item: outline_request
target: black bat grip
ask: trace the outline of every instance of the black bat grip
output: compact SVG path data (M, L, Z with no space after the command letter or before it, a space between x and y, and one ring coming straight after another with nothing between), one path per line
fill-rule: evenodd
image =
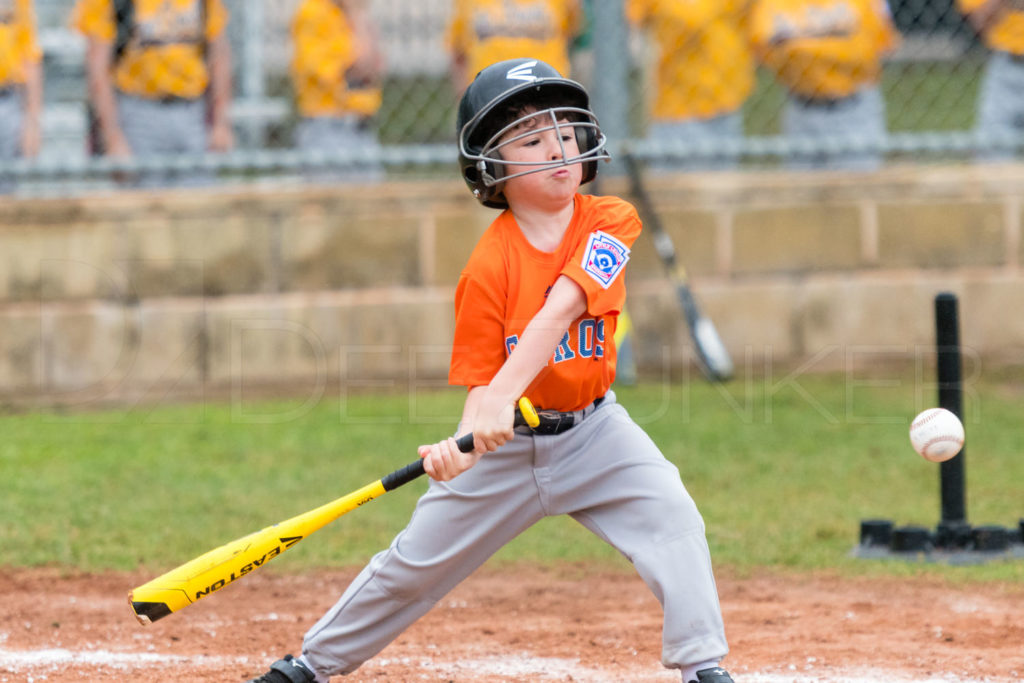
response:
M423 459L419 459L385 476L381 480L381 484L385 491L390 491L412 481L421 476L425 473ZM460 451L466 453L472 451L474 447L474 438L472 433L468 433L457 440L457 444ZM517 412L517 421L519 420L518 411Z
M385 476L380 481L385 491L390 491L403 485L423 475L425 471L422 459L419 459ZM456 441L457 446L461 452L466 453L471 452L474 448L474 436L472 432L459 437ZM514 427L531 424L517 406L515 411L514 422ZM527 400L528 411L533 412L533 419L536 420L536 413Z
M462 453L470 453L474 448L474 433L468 433L458 438L456 441L457 446Z
M380 480L381 484L385 491L390 491L403 485L421 476L425 473L424 467L422 458L415 461L385 476Z

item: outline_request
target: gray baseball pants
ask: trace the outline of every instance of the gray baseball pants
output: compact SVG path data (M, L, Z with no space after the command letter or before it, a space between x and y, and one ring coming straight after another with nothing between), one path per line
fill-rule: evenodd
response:
M791 96L787 99L782 116L782 132L796 142L809 141L823 146L830 140L859 142L868 145L876 145L884 139L886 134L885 105L880 89L876 86L867 87L848 97L832 101L813 103ZM881 166L882 159L880 153L867 147L864 151L828 151L824 149L810 154L796 154L787 158L786 166L791 169L874 170Z
M296 131L296 144L299 150L314 152L358 154L363 157L348 168L340 168L310 170L305 173L307 180L325 182L336 181L357 182L377 182L383 179L384 175L380 162L381 147L374 131L361 123L357 116L325 117L304 117L299 121Z
M559 435L531 435L518 428L516 438L450 482L431 481L427 492L421 497L409 523L386 550L374 556L333 607L306 633L302 659L317 672L318 680L352 672L386 646L506 543L546 516L568 514L628 558L664 608L662 663L670 668L722 658L728 651L703 521L678 472L609 392L601 406L587 409L582 423Z
M1009 141L1024 134L1024 62L1024 58L997 51L992 53L986 67L979 95L976 130L980 135L996 137L1002 145L981 151L978 158L985 161L1011 160L1017 156L1016 151L1009 145Z
M651 123L647 137L650 141L663 143L667 141L694 142L714 142L742 140L744 134L742 114L738 111L704 119L695 119L675 121L656 121ZM657 161L650 164L651 168L670 170L684 170L688 171L707 170L732 170L738 166L738 160L734 158L669 161Z
M185 154L201 155L206 152L207 143L206 114L206 104L203 98L193 100L179 99L165 101L139 97L118 93L117 100L119 122L126 139L134 155L141 159L151 156ZM141 172L133 184L140 187L172 186L191 187L211 184L213 177L209 172L197 167L181 169L155 169Z
M23 114L23 97L20 90L13 88L8 88L0 91L0 161L17 159L21 153L21 142ZM6 194L14 191L15 185L12 179L0 176L0 194Z

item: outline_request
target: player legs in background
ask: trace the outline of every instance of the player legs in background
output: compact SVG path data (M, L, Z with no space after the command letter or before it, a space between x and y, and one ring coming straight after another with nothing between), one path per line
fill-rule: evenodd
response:
M1024 132L1024 98L1020 97L1024 90L1024 60L1004 52L994 52L988 61L980 90L976 131L983 137L992 137L1000 139L1010 139ZM1002 149L984 149L978 154L978 158L985 161L1011 160L1017 155L1013 149L1007 147Z
M730 142L742 140L744 136L742 114L738 111L706 119L696 119L680 121L653 121L650 125L648 139L655 141L676 141L709 143ZM690 161L652 162L649 167L656 169L700 170L729 170L738 167L737 158L722 157L713 159L698 159Z
M203 99L187 99L169 98L165 101L136 97L118 93L117 98L118 114L122 131L134 155L138 157L179 154L202 155L207 149L206 107ZM140 172L134 185L141 187L171 186L186 187L209 185L212 179L209 173L194 167L180 173L173 170Z
M796 141L813 140L819 143L840 134L847 140L865 145L865 149L836 152L821 151L811 155L801 154L796 150L787 161L787 168L799 170L816 168L854 170L873 170L879 168L882 162L878 147L886 135L885 106L880 89L876 86L869 86L847 97L833 99L823 98L803 98L792 95L788 98L783 113L783 133Z
M383 179L384 173L380 161L381 146L369 121L353 115L342 117L306 117L301 119L296 130L296 145L298 149L313 152L355 154L363 157L347 169L311 170L306 173L307 179L315 181L343 180L353 182L376 182Z
M22 97L15 87L0 91L0 160L13 160L19 156L23 110ZM0 194L6 194L14 190L15 184L11 179L0 176Z

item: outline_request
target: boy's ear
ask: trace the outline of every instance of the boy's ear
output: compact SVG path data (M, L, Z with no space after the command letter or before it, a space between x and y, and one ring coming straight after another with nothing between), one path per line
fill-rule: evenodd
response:
M597 146L598 140L596 132L593 127L577 125L574 125L577 145L580 155L585 154Z
M598 131L594 127L588 126L575 126L575 132L578 149L580 154L584 155L598 147L599 141ZM584 162L582 166L583 170L581 185L591 181L597 176L597 160Z
M487 162L487 171L493 178L497 180L503 177L505 173L503 164ZM498 160L502 160L500 150L496 149L491 152L491 157Z

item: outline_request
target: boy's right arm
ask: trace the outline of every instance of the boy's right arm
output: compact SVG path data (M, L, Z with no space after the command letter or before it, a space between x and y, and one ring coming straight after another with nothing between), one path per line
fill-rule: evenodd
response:
M569 277L562 275L554 284L544 305L526 327L518 344L488 385L473 387L467 396L459 435L473 431L475 448L471 453L460 453L453 437L436 444L419 446L418 453L424 460L424 469L429 476L438 481L447 481L473 466L484 453L496 450L514 437L513 426L516 402L538 374L547 364L570 324L587 309L587 300L583 289Z

